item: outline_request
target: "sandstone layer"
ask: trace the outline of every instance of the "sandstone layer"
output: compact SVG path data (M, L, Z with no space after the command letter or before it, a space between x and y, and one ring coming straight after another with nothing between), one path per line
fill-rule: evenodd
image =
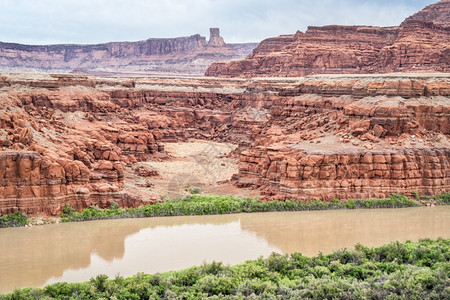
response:
M230 77L289 77L304 76L314 74L367 74L401 72L450 72L450 1L444 0L428 7L408 18L399 27L344 26L334 25L319 27L310 26L305 33L299 31L295 34L266 39L259 44L247 58L229 62L218 62L211 65L206 72L205 76Z
M4 73L0 78L0 213L20 212L58 214L67 203L78 209L94 205L107 208L113 200L126 208L161 200L158 196L136 187L130 179L142 177L150 186L162 180L153 180L159 173L143 167L142 162L169 159L164 149L164 144L194 139L238 144L233 154L239 161L238 171L233 177L234 186L259 190L264 199L288 199L307 200L316 199L384 197L394 193L430 195L450 191L450 75L444 74L357 75L312 76L303 78L231 79L158 77L148 78L102 78L89 76Z
M450 27L450 0L440 0L440 1L432 5L427 6L422 10L414 14L406 19L405 22L413 20L417 20L427 22L432 22L436 24L447 28Z
M134 74L138 75L161 74L193 75L197 76L203 75L206 69L212 62L243 58L250 53L256 45L252 43L232 44L226 44L221 36L218 28L210 28L210 41L198 34L187 37L169 38L151 38L144 41L132 42L114 42L92 45L27 45L12 43L0 43L0 70L9 71L71 72L93 74Z

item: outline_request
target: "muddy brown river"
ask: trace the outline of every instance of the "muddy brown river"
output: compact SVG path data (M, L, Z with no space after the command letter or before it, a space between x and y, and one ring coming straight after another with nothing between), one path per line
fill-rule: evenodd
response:
M350 210L262 213L208 216L174 217L110 220L37 226L29 228L12 228L0 229L0 293L10 292L16 288L22 288L28 286L40 287L58 281L76 282L85 281L99 274L128 276L141 272L152 273L177 270L215 260L230 264L235 264L268 255L272 252L284 253L301 252L305 255L313 256L319 252L328 253L341 248L352 248L358 242L368 246L376 246L392 241L417 240L423 238L450 238L450 206L395 209Z

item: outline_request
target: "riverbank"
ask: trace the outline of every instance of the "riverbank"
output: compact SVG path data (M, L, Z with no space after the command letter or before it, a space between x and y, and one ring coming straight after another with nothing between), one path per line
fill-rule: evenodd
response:
M421 206L418 202L410 199L402 195L393 195L389 198L381 199L368 199L348 200L344 201L335 199L329 202L315 200L306 202L302 201L261 201L251 198L238 198L229 196L207 195L191 195L182 199L169 201L128 209L120 209L114 203L110 209L100 209L97 207L92 207L77 211L67 205L61 217L62 222L83 221L105 219L143 217L203 215L242 213L285 211L295 211L316 210L339 209L372 208L389 208L410 207Z
M64 209L64 213L58 218L45 222L38 218L33 219L34 225L41 225L49 223L62 222L74 222L107 219L173 216L205 215L262 212L289 211L323 210L338 209L358 209L414 207L424 205L450 205L450 192L436 196L424 198L416 200L410 199L403 195L397 194L388 198L376 199L357 199L341 200L335 199L329 202L315 200L311 201L262 201L252 198L244 198L228 196L208 195L193 194L177 200L170 200L159 203L128 209L121 209L113 202L110 209L101 209L95 206L90 207L77 212L71 207L67 205ZM0 227L12 227L29 226L32 224L25 214L18 212L14 214L0 216Z
M225 265L219 262L214 262L182 270L156 274L139 273L132 277L124 278L120 276L110 279L105 275L99 275L86 282L80 283L70 283L62 282L49 285L43 288L28 288L17 290L10 294L0 295L0 299L28 299L32 298L59 299L71 298L86 299L156 299L169 298L198 299L202 298L223 299L241 299L245 297L276 299L323 299L327 298L340 299L384 299L388 298L419 299L444 299L449 297L450 239L440 238L436 240L425 239L415 242L408 241L404 243L392 242L379 247L370 248L357 244L354 250L339 250L327 255L320 254L311 258L298 253L287 255L273 254L266 258L261 258L232 266Z

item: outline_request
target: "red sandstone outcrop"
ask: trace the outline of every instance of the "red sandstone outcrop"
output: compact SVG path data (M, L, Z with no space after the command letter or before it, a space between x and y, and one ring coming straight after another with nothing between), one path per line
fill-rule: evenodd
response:
M36 152L24 151L0 151L0 214L11 213L18 211L22 211L26 213L40 213L55 214L61 212L66 203L78 209L96 205L103 207L108 206L113 201L124 207L132 207L145 203L129 197L120 192L124 186L121 179L123 175L123 169L120 163L114 163L107 161L100 161L95 173L80 161L43 156ZM102 178L107 180L101 182Z
M437 25L444 27L450 27L450 0L440 0L440 1L432 5L426 7L417 13L407 18L404 23L408 22L412 20L417 20L425 22L432 22Z
M197 34L189 37L167 38L151 38L144 41L134 42L115 42L93 45L51 45L39 46L0 42L0 70L17 71L43 71L50 72L73 71L79 73L166 74L195 75L203 75L208 65L215 61L225 61L242 58L249 54L256 44L252 43L234 44L226 45L217 28L211 28L211 38L207 43L206 38Z
M289 97L280 97L273 102L270 109L272 124L260 132L252 147L242 152L240 158L239 174L235 176L238 186L259 188L267 198L308 200L317 199L382 197L399 192L409 195L415 190L422 194L432 194L448 191L450 182L448 177L450 164L448 142L450 115L448 81L430 82L419 80L368 80L361 79L331 80L327 81L306 80L293 89L283 93ZM434 148L429 147L431 141L440 140L444 143ZM435 96L426 96L431 89Z
M208 47L226 47L226 44L224 40L220 35L220 33L219 28L210 28L210 39L208 42Z
M51 79L31 80L27 79L14 81L15 89L8 90L8 94L0 100L0 147L5 151L0 151L0 213L8 213L20 210L29 213L44 213L55 214L60 212L66 203L76 208L81 208L96 205L103 207L108 206L113 200L123 207L131 207L143 204L144 199L130 196L123 192L124 184L124 166L137 161L163 149L162 145L158 145L154 137L145 127L138 124L128 124L123 120L117 122L109 115L122 112L120 106L112 102L108 93L92 89L98 82L92 78L72 76L50 76ZM124 112L124 118L130 117ZM150 202L155 199L145 199Z
M391 194L401 192L412 196L412 191L416 190L422 195L433 195L448 190L450 182L448 177L450 152L446 148L435 150L426 149L388 150L366 150L339 152L302 151L299 145L293 145L279 149L270 147L262 149L255 149L241 154L240 178L239 185L250 185L261 187L264 194L270 198L274 196L278 199L286 199L309 200L313 199L330 200L334 198L342 199L381 198Z
M422 11L405 20L399 27L343 26L334 25L321 27L309 27L305 33L299 31L295 34L266 39L246 59L228 62L213 63L206 72L205 76L232 77L256 77L260 76L269 77L277 76L282 77L291 77L304 76L312 74L366 74L400 72L450 72L450 2L446 0L429 6Z
M125 182L137 176L150 177L135 185L152 186L152 176L159 176L150 169L133 167L134 163L151 159L165 159L164 143L182 141L192 138L236 143L240 146L235 153L239 158L239 172L233 178L237 186L259 189L267 199L315 199L383 197L395 193L411 194L415 191L429 195L448 191L450 187L450 131L449 78L447 74L314 76L304 78L266 79L163 78L105 79L87 76L41 75L5 74L0 77L5 83L0 89L0 213L15 211L57 213L67 204L80 208L92 205L107 207L112 200L123 206L133 206L158 200L149 195L136 195Z

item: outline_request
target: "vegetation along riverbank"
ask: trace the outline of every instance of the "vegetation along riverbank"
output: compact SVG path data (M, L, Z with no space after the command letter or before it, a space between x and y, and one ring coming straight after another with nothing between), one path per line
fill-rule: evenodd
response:
M27 288L4 295L0 295L0 299L164 299L310 299L450 299L450 239L440 238L436 240L425 239L417 242L408 241L404 243L394 242L378 247L369 248L358 244L354 250L340 250L326 255L320 254L311 258L298 253L287 255L273 254L266 258L261 258L232 266L225 265L219 262L206 263L183 270L149 275L140 273L128 278L117 276L112 280L105 275L99 275L86 282L80 283L55 283L42 288Z
M121 209L113 202L111 208L103 209L93 206L76 212L71 206L66 206L61 217L61 222L84 221L106 219L146 217L167 216L204 215L261 212L286 211L323 210L332 209L356 209L379 208L390 208L413 207L425 204L415 199L410 199L406 196L397 194L387 198L378 199L334 200L328 202L315 200L311 201L262 201L252 198L243 198L227 196L205 195L193 194L182 199L165 201L160 203L127 209ZM28 224L28 220L25 214L18 212L14 214L0 216L0 227L16 227ZM425 199L429 203L434 202L439 205L450 205L450 192Z
M267 212L280 211L294 211L315 210L338 209L379 208L390 208L413 207L422 205L418 201L410 199L402 195L393 195L389 198L377 199L338 200L338 199L328 202L315 200L306 202L304 201L259 201L253 198L240 198L228 196L206 195L202 195L194 194L178 200L165 201L165 202L128 209L120 209L114 203L110 209L100 209L97 207L86 208L81 211L75 211L70 207L66 207L61 217L63 222L118 218L141 217L172 216L224 214L237 213ZM434 202L441 204L450 204L450 193L434 196Z

